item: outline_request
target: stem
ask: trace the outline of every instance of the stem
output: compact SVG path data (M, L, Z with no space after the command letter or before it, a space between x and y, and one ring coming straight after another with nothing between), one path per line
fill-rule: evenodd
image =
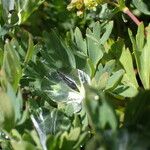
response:
M134 23L135 21L135 23L138 27L141 23L135 15L126 7L123 9L123 12L129 16L133 21Z
M114 2L112 2L108 0L107 3L113 6L118 7L120 6L116 3Z

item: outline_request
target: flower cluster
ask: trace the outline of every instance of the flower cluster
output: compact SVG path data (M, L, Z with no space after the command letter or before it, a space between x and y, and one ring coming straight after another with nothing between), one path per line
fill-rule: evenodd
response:
M68 8L67 6L68 10L75 9L77 10L77 15L80 16L82 15L85 9L89 9L96 10L96 6L99 4L102 4L106 2L108 0L71 0L71 2L68 6Z

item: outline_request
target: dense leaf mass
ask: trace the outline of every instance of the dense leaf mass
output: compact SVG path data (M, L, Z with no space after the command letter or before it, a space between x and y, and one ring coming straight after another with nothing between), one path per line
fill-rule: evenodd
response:
M59 0L1 0L0 3L0 149L5 150L109 150L146 150L150 149L150 60L150 25L149 27L150 4L144 0Z

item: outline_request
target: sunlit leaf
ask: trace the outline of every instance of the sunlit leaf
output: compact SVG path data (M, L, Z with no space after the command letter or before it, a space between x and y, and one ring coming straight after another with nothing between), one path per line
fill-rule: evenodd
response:
M0 114L1 112L1 117L0 121L1 127L2 127L7 130L9 130L13 128L18 123L22 116L22 109L23 105L22 102L22 98L20 93L19 91L17 97L16 94L10 84L8 84L7 87L7 92L6 92L2 90L0 92L1 96L0 97L0 103L1 101L0 105L1 109Z
M41 87L44 92L54 101L57 103L62 103L62 102L73 106L74 110L74 112L78 112L81 108L81 103L84 98L84 89L83 84L90 84L90 80L89 76L82 71L80 70L72 70L68 75L61 72L55 72L57 71L51 72L50 72L48 77L44 77L42 81Z
M22 76L22 70L20 61L19 56L15 50L16 49L15 42L16 42L15 39L12 39L12 41L6 44L5 43L4 51L5 49L4 56L2 69L4 76L4 80L7 80L11 83L15 91L17 90L21 76ZM5 84L7 84L7 81L6 82Z
M131 83L132 85L133 83L133 87L137 88L138 86L137 79L136 81L135 70L134 72L132 57L130 51L127 49L123 48L122 55L121 53L120 61L122 64L125 70L126 74L126 75L128 79Z
M11 144L14 150L34 150L37 148L35 146L30 143L25 141L15 142L12 141Z
M144 26L145 25L141 24L138 29L136 37L136 41L134 38L130 30L129 32L130 38L132 42L134 53L136 61L138 72L143 85L145 89L149 89L150 87L150 66L149 59L147 58L149 55L149 50L150 46L149 41L150 34L148 31L147 35L146 42L144 42L145 38L144 40Z
M15 113L13 105L11 99L5 92L1 91L0 92L0 127L5 129L9 131L9 130L13 128L15 124Z

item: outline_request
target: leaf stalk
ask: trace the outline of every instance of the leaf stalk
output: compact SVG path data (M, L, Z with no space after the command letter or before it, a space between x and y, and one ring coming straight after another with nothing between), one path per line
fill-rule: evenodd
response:
M122 11L123 11L123 13L127 14L131 19L134 23L135 21L135 23L138 27L142 22L138 20L138 18L127 8L129 7L125 7Z

